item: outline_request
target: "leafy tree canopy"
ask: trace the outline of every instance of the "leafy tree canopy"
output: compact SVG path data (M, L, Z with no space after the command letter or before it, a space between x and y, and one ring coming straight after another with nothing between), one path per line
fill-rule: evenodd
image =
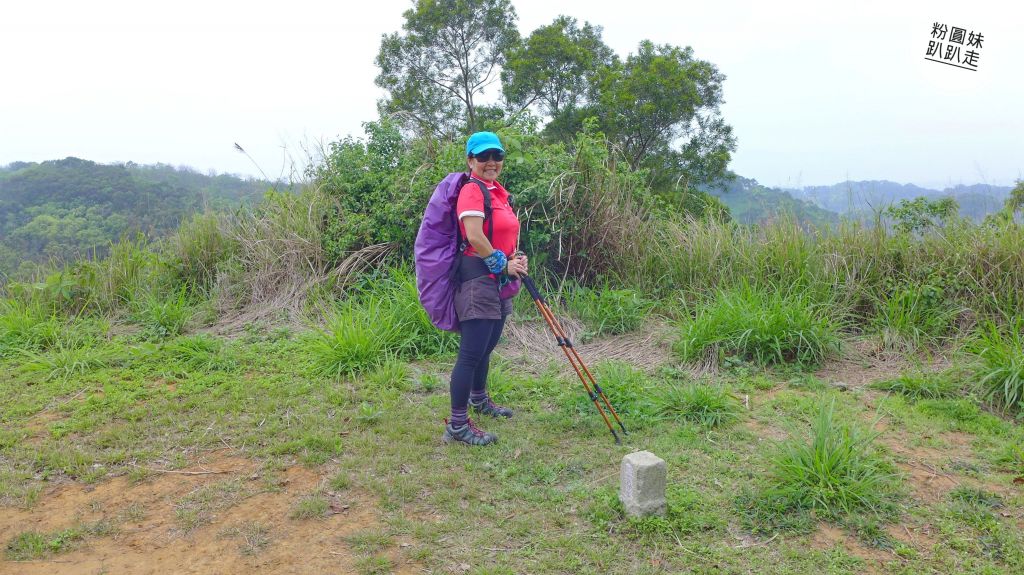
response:
M404 13L403 34L395 33L384 35L376 61L380 71L375 83L390 94L378 104L382 115L396 115L404 120L403 124L421 133L449 136L465 131L472 132L478 130L477 98L498 79L505 52L520 39L516 26L517 14L509 0L417 0L414 7Z

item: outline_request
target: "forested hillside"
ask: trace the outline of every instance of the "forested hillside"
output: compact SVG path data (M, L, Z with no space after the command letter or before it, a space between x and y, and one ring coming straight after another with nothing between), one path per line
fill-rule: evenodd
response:
M708 192L718 198L728 207L733 218L739 222L747 224L760 224L790 214L805 228L811 225L820 229L828 225L835 225L839 223L839 217L837 213L821 207L808 200L794 198L789 192L760 185L756 180L737 176L720 189L708 189Z
M73 260L91 253L94 249L102 255L111 241L115 241L125 233L141 232L152 238L171 233L188 214L208 208L215 209L231 208L258 199L271 186L267 182L241 179L228 174L206 175L184 168L177 168L162 164L145 166L132 163L107 165L76 158L36 163L17 162L0 168L0 275L7 276L15 272L24 261Z
M891 204L896 204L902 200L911 200L918 197L924 197L933 200L952 198L958 202L960 215L980 223L985 216L1001 210L1010 193L1011 187L977 184L969 186L960 185L939 190L882 180L878 181L849 181L827 186L816 186L785 190L798 199L809 201L827 210L846 215L870 214L875 210L883 210Z

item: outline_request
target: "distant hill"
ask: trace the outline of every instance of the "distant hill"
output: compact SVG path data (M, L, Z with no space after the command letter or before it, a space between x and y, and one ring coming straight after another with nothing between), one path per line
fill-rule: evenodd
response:
M191 213L205 209L229 209L258 200L271 185L267 182L222 174L205 175L189 169L164 165L106 164L71 157L64 159L39 163L16 162L0 168L0 276L10 275L24 261L42 261L50 258L67 261L85 256L95 249L102 255L111 241L116 241L122 234L139 231L152 238L166 235L176 230L180 222Z
M839 223L839 214L822 208L809 201L795 198L789 192L779 189L762 186L756 180L736 176L733 180L727 183L724 189L710 189L703 190L718 198L729 207L732 217L741 223L750 224L764 223L787 214L793 215L804 228L811 226L821 228Z
M875 210L882 210L892 204L922 196L933 200L948 197L954 198L960 206L960 215L979 222L987 215L1001 209L1012 188L979 184L968 186L961 185L938 190L920 187L912 184L900 184L889 181L849 181L827 186L815 186L798 189L784 189L794 197L811 202L820 207L843 215L856 216L870 214Z

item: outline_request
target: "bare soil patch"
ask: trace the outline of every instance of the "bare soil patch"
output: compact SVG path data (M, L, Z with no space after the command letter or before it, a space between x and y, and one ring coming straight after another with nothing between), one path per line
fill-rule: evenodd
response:
M106 521L115 527L111 535L87 537L71 551L40 560L15 562L0 559L0 573L90 575L101 572L132 574L207 574L292 573L296 574L355 573L358 557L345 540L350 535L381 526L373 498L352 490L330 495L331 511L326 518L300 520L289 517L296 503L324 484L326 478L316 471L296 465L275 473L271 490L258 462L219 452L176 472L155 472L145 480L133 485L125 475L94 485L67 482L41 493L38 504L29 510L6 508L0 516L0 541L4 545L19 533L30 531L52 533L80 524ZM238 485L237 498L212 507L202 523L191 529L184 528L177 511L184 501L198 493L216 492L217 485ZM419 572L418 568L405 560L403 550L393 546L377 554L390 557L397 573Z
M841 546L847 553L864 561L866 568L865 573L880 573L885 564L897 558L891 552L866 546L856 538L839 528L822 522L818 529L811 537L810 545L817 549L826 550Z
M862 337L845 342L841 357L830 359L825 365L815 372L816 376L837 386L851 389L864 387L874 382L894 378L910 367L918 365L929 371L939 371L952 365L950 359L941 353L936 355L927 357L923 356L914 357L884 349L876 337Z

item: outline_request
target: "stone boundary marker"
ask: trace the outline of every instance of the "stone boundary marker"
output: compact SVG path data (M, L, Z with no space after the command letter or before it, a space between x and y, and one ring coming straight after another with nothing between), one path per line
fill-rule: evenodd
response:
M667 510L665 494L666 490L667 465L664 460L647 451L640 451L626 455L622 461L620 475L620 499L628 516L641 517L652 515L664 515Z

